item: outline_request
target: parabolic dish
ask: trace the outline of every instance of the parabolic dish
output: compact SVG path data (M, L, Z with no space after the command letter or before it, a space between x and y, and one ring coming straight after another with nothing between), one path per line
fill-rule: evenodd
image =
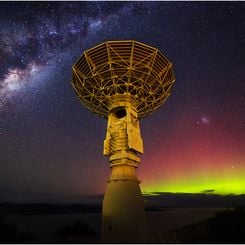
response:
M136 41L128 40L126 41L108 41L85 51L72 68L72 85L81 101L87 108L103 117L107 118L109 110L110 101L113 96L126 94L131 96L136 101L136 108L139 118L145 117L162 105L166 100L170 94L171 88L175 80L173 73L172 64L158 49Z

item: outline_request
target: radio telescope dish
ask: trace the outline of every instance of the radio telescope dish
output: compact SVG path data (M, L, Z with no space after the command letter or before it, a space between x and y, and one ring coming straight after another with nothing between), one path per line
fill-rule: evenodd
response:
M134 100L136 104L136 108L139 118L145 117L162 105L166 100L170 94L171 88L175 80L173 73L172 64L158 49L136 41L129 40L127 41L107 41L84 52L83 54L72 67L73 72L72 85L84 106L103 117L108 118L110 102L114 95L130 95Z

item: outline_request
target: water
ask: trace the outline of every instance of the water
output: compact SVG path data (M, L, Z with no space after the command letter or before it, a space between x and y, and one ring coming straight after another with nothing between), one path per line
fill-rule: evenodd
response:
M9 215L5 216L11 224L17 225L18 230L33 233L37 237L38 241L53 241L53 233L63 226L77 222L86 223L100 238L101 228L101 213L81 213L79 214L70 214L48 215ZM172 230L197 222L204 220L213 216L218 212L224 210L223 208L174 208L161 211L147 212L146 215L147 225L149 232L158 231L168 230Z
M53 233L63 226L70 224L71 225L77 222L86 223L91 229L95 231L98 236L100 236L101 218L101 213L82 213L80 214L70 214L48 215L10 215L4 216L8 219L9 223L16 225L18 229L22 232L28 232L32 233L36 236L38 241L49 241L53 240Z

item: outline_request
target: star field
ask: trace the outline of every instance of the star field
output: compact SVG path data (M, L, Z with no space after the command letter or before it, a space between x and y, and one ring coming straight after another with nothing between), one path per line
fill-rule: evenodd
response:
M106 121L84 108L77 98L70 84L71 76L71 67L85 50L107 40L136 40L160 49L173 64L176 81L171 94L166 103L150 116L141 121L141 131L144 143L144 153L138 173L143 191L148 193L153 191L186 192L201 192L212 189L218 193L245 193L244 183L245 175L245 88L244 84L245 74L244 66L245 58L245 4L240 2L49 2L0 2L0 9L0 159L0 201L18 198L18 200L43 200L41 195L73 196L102 194L105 190L106 181L110 173L108 159L102 156L102 149L106 131Z

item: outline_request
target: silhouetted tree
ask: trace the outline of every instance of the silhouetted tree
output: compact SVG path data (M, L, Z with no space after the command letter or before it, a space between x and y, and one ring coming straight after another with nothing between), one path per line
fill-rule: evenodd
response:
M0 217L0 243L25 243L32 242L35 240L35 236L32 233L26 232L19 233L17 228L16 226L9 223L5 217L1 216Z
M17 227L8 223L6 218L2 216L0 216L0 242L16 242L18 239L17 231Z

